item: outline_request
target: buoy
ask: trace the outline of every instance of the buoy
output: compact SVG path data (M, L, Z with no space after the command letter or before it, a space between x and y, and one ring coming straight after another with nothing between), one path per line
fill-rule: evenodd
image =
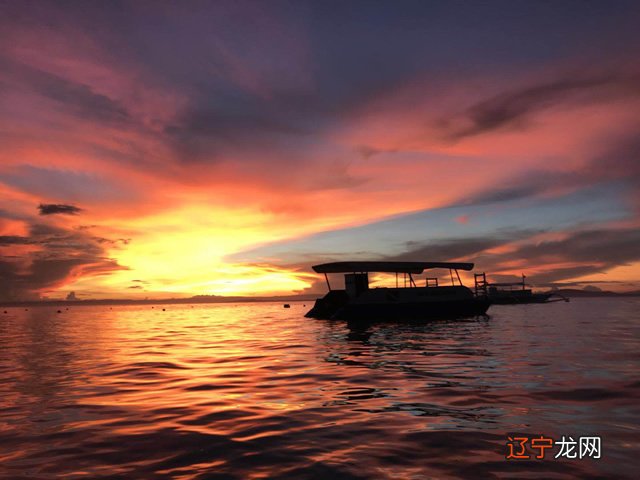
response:
M61 310L57 310L57 313L62 313L62 311Z
M288 304L284 304L284 306L282 307L286 308L290 308L290 305Z
M165 311L167 309L163 308L162 311Z

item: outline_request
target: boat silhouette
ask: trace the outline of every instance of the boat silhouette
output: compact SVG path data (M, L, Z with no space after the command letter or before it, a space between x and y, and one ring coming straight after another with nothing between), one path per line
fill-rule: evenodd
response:
M312 266L313 270L324 275L329 291L324 297L317 299L312 309L307 312L306 317L321 319L360 320L404 320L472 316L485 314L490 305L485 286L476 278L475 292L462 284L458 270L470 271L474 268L474 263L430 262L399 262L354 261L329 263ZM451 285L438 285L438 278L424 278L424 286L418 286L414 277L429 269L449 269ZM396 287L369 287L369 276L371 272L388 273L396 273ZM345 289L332 289L327 275L333 273L343 273L345 280ZM403 279L403 285L399 286L399 274Z
M569 299L553 292L533 292L531 288L527 288L525 281L526 276L522 273L522 280L518 282L487 283L487 294L492 304L515 304L538 303L549 303L557 301L564 301L568 303Z

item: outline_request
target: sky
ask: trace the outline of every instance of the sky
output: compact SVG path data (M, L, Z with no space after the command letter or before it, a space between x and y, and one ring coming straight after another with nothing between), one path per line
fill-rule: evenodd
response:
M320 292L323 284L309 267L327 261L371 260L471 261L493 281L510 281L524 273L535 287L599 288L623 292L640 288L640 4L622 1L531 2L515 1L348 1L30 2L0 1L0 301L66 297L72 290L78 298L162 298L198 295L266 295Z

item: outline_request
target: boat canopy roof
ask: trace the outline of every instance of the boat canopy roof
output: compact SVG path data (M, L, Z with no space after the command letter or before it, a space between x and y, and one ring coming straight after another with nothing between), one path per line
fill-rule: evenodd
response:
M350 262L336 262L317 265L312 267L315 272L320 273L382 272L395 273L402 273L421 274L425 269L440 268L471 271L474 267L474 263L428 262L396 262L374 261L354 261Z

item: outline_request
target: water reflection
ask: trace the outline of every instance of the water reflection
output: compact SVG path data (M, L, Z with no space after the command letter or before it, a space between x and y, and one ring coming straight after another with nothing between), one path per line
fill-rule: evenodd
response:
M0 318L0 443L0 462L7 478L141 477L170 476L185 478L392 478L511 476L525 472L538 476L627 475L624 463L637 445L639 384L637 380L639 339L638 304L600 302L496 309L491 318L431 322L358 324L304 319L300 304L285 310L273 304L145 307L77 307L61 313L46 308L12 309ZM504 462L506 433L518 431L550 435L591 433L605 436L608 456L597 462Z

